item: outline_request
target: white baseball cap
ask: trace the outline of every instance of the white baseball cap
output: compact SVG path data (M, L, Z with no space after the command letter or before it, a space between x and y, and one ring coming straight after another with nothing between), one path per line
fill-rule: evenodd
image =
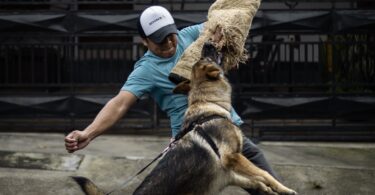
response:
M167 36L170 34L179 32L178 31L176 25L175 25L173 17L171 15L168 10L163 7L159 6L151 6L144 10L139 18L138 29L142 37L147 37L151 39L153 41L157 43L161 43L165 38Z

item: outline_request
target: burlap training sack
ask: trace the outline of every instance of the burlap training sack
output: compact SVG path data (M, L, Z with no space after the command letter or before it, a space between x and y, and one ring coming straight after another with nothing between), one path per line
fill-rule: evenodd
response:
M201 57L201 51L204 43L212 38L217 28L221 29L222 39L216 44L216 48L222 53L222 64L225 71L227 71L234 67L238 66L239 63L246 61L247 57L246 50L244 47L251 25L253 19L260 5L261 0L218 0L212 4L208 11L207 21L202 32L196 41L191 44L185 51L180 60L172 70L168 78L173 82L177 84L185 80L189 80L192 67Z

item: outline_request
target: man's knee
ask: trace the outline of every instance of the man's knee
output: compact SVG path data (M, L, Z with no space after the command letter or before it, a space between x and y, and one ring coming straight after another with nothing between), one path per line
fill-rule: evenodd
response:
M253 158L260 155L263 155L262 151L261 151L257 145L253 143L250 139L244 136L243 139L243 147L242 152L245 157L249 158Z

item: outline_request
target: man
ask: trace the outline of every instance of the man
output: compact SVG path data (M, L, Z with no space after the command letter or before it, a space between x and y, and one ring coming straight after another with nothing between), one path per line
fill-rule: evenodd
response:
M187 96L179 94L174 94L172 91L176 85L168 79L169 74L188 46L198 38L200 32L203 28L203 24L191 26L178 31L171 15L166 9L160 6L151 6L143 11L138 22L138 29L144 45L149 49L136 63L132 72L119 93L106 104L99 113L91 124L82 131L78 130L73 131L65 137L65 144L67 151L71 153L84 148L94 139L98 136L102 134L123 117L134 103L145 94L149 94L168 115L171 121L172 137L176 135L180 129L184 114L187 107ZM275 176L260 150L249 139L244 137L244 147L243 154L251 161L259 167L267 171L272 175ZM243 124L243 122L234 110L232 110L232 121L239 126Z

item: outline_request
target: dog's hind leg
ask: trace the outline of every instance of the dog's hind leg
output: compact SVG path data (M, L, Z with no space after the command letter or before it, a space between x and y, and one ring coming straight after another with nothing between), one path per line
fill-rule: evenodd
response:
M243 187L247 188L258 189L266 193L271 194L275 194L274 191L278 194L292 195L296 195L297 193L291 189L288 188L279 182L274 178L267 172L259 168L252 163L241 154L239 153L236 153L223 156L223 163L225 167L244 177L248 179L248 181ZM244 184L243 181L238 180L239 184Z

